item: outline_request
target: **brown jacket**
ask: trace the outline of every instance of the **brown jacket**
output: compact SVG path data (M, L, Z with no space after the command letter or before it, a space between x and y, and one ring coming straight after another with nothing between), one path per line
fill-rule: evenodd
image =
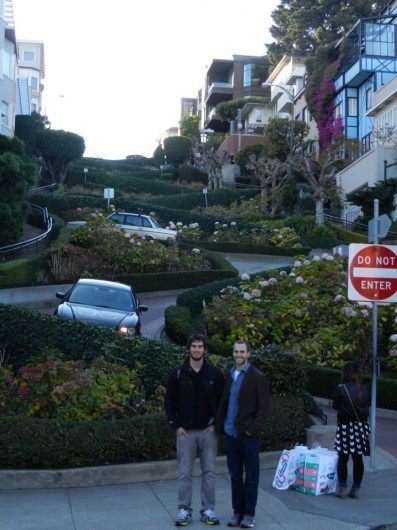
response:
M269 412L270 401L269 384L266 376L255 367L251 365L245 375L240 388L237 400L238 401L237 414L234 423L237 434L247 433L253 436L259 436L265 425ZM229 371L226 376L225 386L220 401L216 417L215 425L215 429L218 434L223 433L223 427L227 412L232 379Z

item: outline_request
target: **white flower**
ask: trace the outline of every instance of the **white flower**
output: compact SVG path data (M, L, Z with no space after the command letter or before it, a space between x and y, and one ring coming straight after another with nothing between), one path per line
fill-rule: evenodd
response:
M326 261L332 261L334 260L334 256L327 253L323 253L325 254L322 254L321 259L325 260Z
M198 248L194 248L190 251L194 254L198 254L200 253L200 249Z
M152 238L149 242L150 244L154 244L155 242Z
M277 278L273 277L271 277L268 281L269 284L272 285L278 283L278 282ZM285 272L284 270L283 272Z
M96 218L97 216L97 214L93 212L91 215L92 217Z
M252 297L251 296L249 293L243 293L243 299L248 301L251 300Z
M155 212L151 211L153 212L151 212L148 214L152 217L155 217L156 213L155 215Z
M77 211L81 211L82 209L83 208L79 207L78 206Z
M128 241L132 244L135 244L135 240L134 239L130 239L130 241Z
M369 311L365 309L361 310L361 315L364 317L368 317L369 315Z
M281 231L277 228L275 228L274 227L273 232L277 232L276 233Z
M259 298L261 295L261 290L259 289L253 289L251 292L252 297L255 298Z
M220 223L219 222L215 222L215 226L218 226Z
M310 265L311 261L310 263L310 260L305 259L303 264L306 265Z
M229 224L233 227L237 226L237 223L236 222L232 222Z
M141 242L137 242L136 244L139 248L141 246Z
M295 283L304 283L304 279L302 277L298 276L297 278L296 276Z
M222 227L222 228L226 228L229 226L227 224L223 224Z
M177 222L176 225L178 227L183 227L183 223L181 222Z
M356 312L353 308L349 306L346 306L341 309L342 314L346 315L348 317L355 317L357 313Z
M215 231L213 234L215 237L218 233L218 231Z
M176 229L176 225L171 221L170 223L169 221L169 228L172 229Z
M280 276L286 276L287 272L285 270L281 270L283 271L280 271Z
M265 280L263 281L262 281L259 283L260 287L268 287L270 284L270 282Z
M194 229L195 227L195 223L191 223L188 225L189 229Z
M320 256L316 255L312 258L312 261L319 261L321 260Z
M343 295L339 294L340 295L336 295L334 299L334 302L345 302L346 298Z
M295 277L297 275L293 272L290 272L289 276L291 277Z
M124 234L124 238L128 239L132 238L131 237L130 233L126 232Z
M241 280L250 280L250 275L246 273L243 273L240 277Z
M295 261L293 266L295 267L299 267L298 268L302 266L302 265L301 261L297 260L298 261Z

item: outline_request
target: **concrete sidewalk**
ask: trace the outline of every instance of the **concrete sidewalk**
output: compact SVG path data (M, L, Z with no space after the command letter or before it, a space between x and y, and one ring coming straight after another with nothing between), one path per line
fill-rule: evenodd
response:
M175 479L161 479L162 465L166 464L170 473L176 474L177 466L175 461L153 463L144 469L138 464L127 467L123 476L130 482L112 485L81 487L61 487L48 489L0 490L0 530L134 530L144 526L152 530L162 530L174 527L174 521L177 511L177 483ZM338 499L332 494L315 497L292 490L284 491L275 490L272 485L278 454L273 453L263 457L255 528L260 530L361 530L373 528L379 525L397 523L397 460L381 449L376 450L377 469L371 472L367 461L360 499ZM224 527L231 514L231 501L229 476L224 467L223 457L219 457L217 481L217 515ZM199 520L200 476L195 476L193 482L193 517L192 528L206 528ZM3 482L3 474L0 478L0 486ZM88 473L94 476L95 469Z

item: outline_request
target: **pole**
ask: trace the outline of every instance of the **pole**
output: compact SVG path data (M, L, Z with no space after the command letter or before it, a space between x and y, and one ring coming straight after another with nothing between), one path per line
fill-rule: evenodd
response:
M378 320L377 313L377 302L373 301L372 304L372 373L371 396L371 415L370 419L371 437L371 445L370 466L372 470L376 470L375 461L375 446L376 438L375 434L376 428L376 410L377 366L377 320ZM379 236L379 200L375 198L374 203L374 244L378 244Z
M294 150L294 102L292 94L291 97L291 102L292 106L291 115L290 139L290 151L289 172L289 179L292 180L293 172L293 161L292 161Z

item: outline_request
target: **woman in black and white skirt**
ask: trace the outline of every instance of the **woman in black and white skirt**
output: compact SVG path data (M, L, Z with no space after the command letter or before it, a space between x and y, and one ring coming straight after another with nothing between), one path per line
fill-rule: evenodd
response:
M358 498L359 491L364 473L363 455L369 456L370 452L369 438L370 434L370 428L368 423L369 405L369 393L367 387L363 384L357 362L349 361L344 365L341 375L341 384L338 385L333 402L333 408L337 410L337 429L335 441L335 448L339 455L337 471L338 477L338 487L336 495L341 498ZM353 484L351 490L347 494L347 483L349 454L353 458Z

